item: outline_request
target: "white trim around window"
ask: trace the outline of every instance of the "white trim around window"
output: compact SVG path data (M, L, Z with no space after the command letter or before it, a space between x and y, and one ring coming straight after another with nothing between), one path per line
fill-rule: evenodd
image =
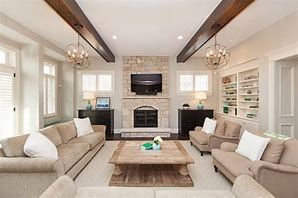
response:
M114 84L115 86L114 80L115 82L114 75L114 71L112 70L96 70L92 71L84 70L86 71L81 71L80 78L81 83L80 84L80 90L82 95L84 91L89 91L93 92L97 95L114 95Z
M177 71L176 74L176 91L178 95L192 95L199 91L206 91L208 95L212 94L212 72L210 71Z
M53 62L48 60L44 60L43 63L43 68L42 75L43 81L42 79L43 87L43 111L44 117L49 117L58 115L57 114L57 69L57 64ZM49 99L50 100L51 99L52 100L51 103L53 103L54 107L50 107ZM49 90L51 85L52 82L52 90ZM50 95L55 95L53 96ZM54 97L54 101L53 98L53 97Z

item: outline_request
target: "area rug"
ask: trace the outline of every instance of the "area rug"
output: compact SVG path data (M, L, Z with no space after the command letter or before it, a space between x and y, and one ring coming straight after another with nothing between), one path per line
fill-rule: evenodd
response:
M204 156L200 156L200 152L193 146L191 146L189 141L180 141L180 142L191 156L194 159L195 163L188 166L190 176L194 183L194 187L190 187L187 189L213 190L223 190L230 191L232 186L230 182L219 172L216 173L214 170L212 160L212 156L204 153ZM114 166L108 163L109 160L117 146L120 141L107 141L105 145L90 162L76 178L75 183L77 187L96 186L108 186L111 177L113 173ZM150 189L157 190L163 189L166 187L153 187ZM184 189L179 187L169 187L166 189Z

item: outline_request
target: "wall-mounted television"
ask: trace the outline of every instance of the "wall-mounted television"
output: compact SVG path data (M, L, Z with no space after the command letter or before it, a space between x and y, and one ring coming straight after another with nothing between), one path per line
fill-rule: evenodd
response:
M138 95L155 95L159 92L162 92L162 74L131 74L131 92L135 92Z

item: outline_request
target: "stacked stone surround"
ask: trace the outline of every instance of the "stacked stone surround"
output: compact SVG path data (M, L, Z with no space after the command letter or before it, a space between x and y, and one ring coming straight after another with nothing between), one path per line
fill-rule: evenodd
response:
M140 107L145 106L149 106L154 108L158 110L158 128L169 128L169 113L170 105L168 79L169 57L163 56L123 56L123 96L122 100L123 116L123 128L133 128L133 121L134 110ZM149 74L152 73L162 73L162 92L157 94L156 96L139 96L132 92L131 91L131 74Z

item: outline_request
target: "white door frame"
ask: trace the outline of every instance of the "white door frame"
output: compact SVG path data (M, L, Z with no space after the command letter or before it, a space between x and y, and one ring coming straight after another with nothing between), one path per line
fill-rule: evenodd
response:
M275 80L276 82L275 75L275 71L276 61L277 61L290 57L297 55L298 55L298 42L295 43L290 45L270 52L264 55L267 56L269 60L268 71L269 78L268 79L268 126L270 131L274 131L275 129L275 116L276 108L280 108L275 105Z

